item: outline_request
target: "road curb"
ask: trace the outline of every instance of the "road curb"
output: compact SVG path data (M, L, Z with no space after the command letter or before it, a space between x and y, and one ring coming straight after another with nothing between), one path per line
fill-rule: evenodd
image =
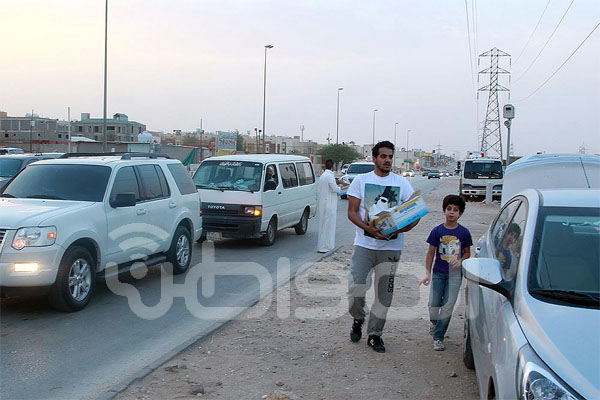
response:
M118 383L101 395L96 398L100 400L109 400L113 398L124 391L135 381L143 378L155 371L161 366L180 354L195 343L211 334L216 332L233 320L238 316L252 307L265 297L271 294L284 285L294 280L298 275L303 273L324 259L336 253L344 245L339 245L328 252L323 254L313 262L305 266L302 263L299 268L291 275L289 280L284 282L277 282L271 290L259 299L253 302L246 307L242 311L232 318L226 321L216 322L212 324L201 333L192 337L137 372L129 378Z

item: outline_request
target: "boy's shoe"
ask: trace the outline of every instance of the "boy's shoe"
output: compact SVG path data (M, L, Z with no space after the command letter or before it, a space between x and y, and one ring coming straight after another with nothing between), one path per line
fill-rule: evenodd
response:
M369 335L367 344L370 347L375 351L380 353L384 353L385 352L385 348L384 343L380 336L374 335Z
M436 325L432 323L430 323L429 330L429 335L433 336L433 333L435 329Z
M436 351L441 351L445 350L445 348L444 344L442 340L436 339L433 343L433 349Z
M364 320L362 320L354 319L352 327L350 334L351 341L353 342L357 342L361 339L362 335L362 327Z

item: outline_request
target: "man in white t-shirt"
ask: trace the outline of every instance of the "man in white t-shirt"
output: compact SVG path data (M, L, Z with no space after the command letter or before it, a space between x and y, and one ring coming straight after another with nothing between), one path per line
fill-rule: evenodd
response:
M404 244L403 232L407 232L417 225L418 220L386 238L380 234L381 229L376 228L373 221L369 219L368 210L385 206L390 208L407 201L414 191L407 179L391 172L394 146L390 141L382 141L373 146L372 153L375 168L373 172L359 175L354 179L347 193L349 201L348 208L348 218L356 227L353 256L349 274L348 289L349 311L354 319L350 336L352 342L358 342L362 335L362 326L366 316L365 307L365 296L371 285L371 276L375 275L375 299L370 311L368 326L368 339L367 344L377 352L385 352L384 342L381 338L386 320L387 313L392 301L395 274Z

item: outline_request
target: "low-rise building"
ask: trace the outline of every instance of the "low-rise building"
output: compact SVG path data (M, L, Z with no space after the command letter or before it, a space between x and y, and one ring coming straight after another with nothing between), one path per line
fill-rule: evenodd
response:
M137 141L137 135L146 130L146 125L135 121L129 121L127 114L117 113L111 118L106 120L107 140L121 142L133 142ZM83 136L99 141L103 141L103 118L90 118L90 113L81 113L81 120L72 122L72 134Z
M41 117L36 114L32 115L28 114L22 117L10 116L4 111L0 116L0 144L11 145L34 151L44 151L44 144L57 144L69 142L68 121L61 121L56 119Z

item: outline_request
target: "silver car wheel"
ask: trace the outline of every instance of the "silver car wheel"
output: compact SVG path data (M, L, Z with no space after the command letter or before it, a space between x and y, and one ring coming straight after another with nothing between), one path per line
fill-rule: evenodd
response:
M69 272L69 291L73 299L77 301L82 301L88 296L91 286L92 273L88 263L84 258L76 259L71 266Z
M186 235L181 235L177 242L176 249L176 253L177 261L180 266L186 266L190 255L190 244L188 239Z

